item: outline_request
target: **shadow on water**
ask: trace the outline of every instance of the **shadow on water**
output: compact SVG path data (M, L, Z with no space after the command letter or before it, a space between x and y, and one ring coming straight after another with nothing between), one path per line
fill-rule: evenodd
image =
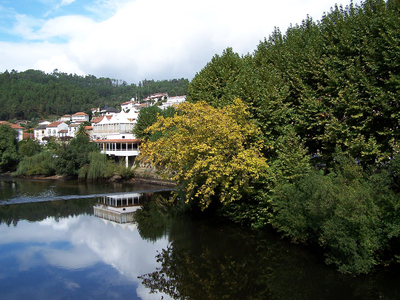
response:
M143 210L136 212L141 218L137 218L138 228L148 228L139 231L143 238L151 240L166 234L169 238L169 245L154 257L162 266L151 273L144 274L139 277L144 285L154 293L161 292L177 299L314 299L400 299L400 277L399 268L376 270L373 274L355 277L338 273L334 268L325 265L323 257L311 249L300 245L291 244L286 240L280 239L275 233L259 232L230 224L218 224L202 220L190 220L184 217L168 217L164 208L153 201L146 204Z

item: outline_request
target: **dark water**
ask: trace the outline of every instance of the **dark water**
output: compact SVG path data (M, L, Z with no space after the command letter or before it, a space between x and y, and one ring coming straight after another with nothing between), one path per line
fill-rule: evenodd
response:
M161 189L157 186L141 185L85 184L72 181L41 181L19 180L0 177L0 215L0 299L260 299L400 299L400 269L377 269L372 275L356 277L340 274L331 267L323 265L323 257L308 248L291 244L272 233L259 233L243 228L209 221L191 220L175 214L169 207L166 192L155 192ZM130 200L140 195L140 208L135 211L135 221L128 223L121 223L95 211L99 206L102 210L107 199L117 199L121 194L132 195ZM136 201L133 208L139 207Z

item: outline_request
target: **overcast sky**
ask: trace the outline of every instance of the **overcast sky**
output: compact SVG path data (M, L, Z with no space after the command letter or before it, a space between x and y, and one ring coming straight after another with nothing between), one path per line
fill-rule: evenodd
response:
M252 53L261 40L270 35L277 26L285 33L289 25L299 23L309 15L315 20L320 20L324 12L328 12L336 4L335 0L250 0L243 1L221 0L203 0L199 1L181 0L0 0L0 72L15 70L39 69L49 73L56 69L62 72L125 80L129 83L136 83L144 79L162 80L182 77L190 79L205 66L215 54L221 54L224 49L231 47L240 54ZM337 3L347 5L350 1Z

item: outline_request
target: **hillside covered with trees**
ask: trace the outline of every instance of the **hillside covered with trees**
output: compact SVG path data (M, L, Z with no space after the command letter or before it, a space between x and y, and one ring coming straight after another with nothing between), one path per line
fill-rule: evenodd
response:
M128 84L124 81L107 78L97 78L93 75L81 76L74 74L67 74L54 70L52 74L47 74L42 71L36 70L28 70L23 72L7 71L0 73L0 105L3 109L0 113L0 120L23 119L31 120L37 118L44 118L50 115L57 115L70 114L79 111L89 112L91 108L109 106L117 107L122 103L134 98L139 101L148 96L154 93L167 93L171 96L186 95L189 82L188 79L176 79L159 81L149 80L144 80L136 84Z

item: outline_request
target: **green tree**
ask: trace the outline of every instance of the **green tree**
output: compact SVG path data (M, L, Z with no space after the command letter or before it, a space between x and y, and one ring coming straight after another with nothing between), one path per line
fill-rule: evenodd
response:
M89 135L85 128L85 124L81 123L83 124L80 124L77 130L77 131L76 135L79 136L83 136L87 138L89 138Z
M5 171L14 170L18 162L19 156L18 156L16 136L17 135L16 131L6 124L2 124L0 127L0 170Z
M137 138L141 139L146 140L150 137L150 134L146 132L146 129L152 125L157 121L158 116L162 114L162 109L157 106L151 106L143 108L139 111L137 121L133 129L133 132Z
M83 135L78 135L69 142L71 143L61 145L56 153L58 156L56 163L57 173L61 175L74 176L78 176L80 168L87 164L91 163L90 162L89 156L91 152L100 152L96 144L96 143L91 142L87 136Z
M319 171L312 171L291 183L286 183L276 186L271 201L274 212L271 218L272 225L295 242L305 242L321 246L324 250L327 263L335 265L341 272L354 274L367 273L385 257L387 261L395 261L395 253L391 252L391 243L397 244L400 236L400 221L396 216L399 212L399 198L390 189L390 178L385 171L369 174L364 172L359 164L353 159L339 152L335 157L335 167L327 176Z
M167 109L163 110L157 106L150 106L140 110L136 124L132 131L136 136L137 138L145 140L152 139L156 139L159 137L159 133L155 133L151 134L145 131L147 128L154 124L157 120L158 116L163 116L164 118L173 117L175 113L175 107L168 107Z
M20 141L18 144L18 152L21 157L31 157L37 154L41 151L41 147L38 142L31 139L27 139L29 140Z
M193 79L188 88L187 101L192 102L204 101L215 107L222 107L232 103L235 98L240 97L235 92L234 86L243 63L241 58L237 53L233 52L232 48L228 48L222 52L222 56L215 55L211 60Z
M22 161L18 164L17 169L14 175L21 176L30 176L34 175L51 176L56 174L56 161L57 159L52 151L44 151L36 154L32 156L25 156Z
M180 104L177 109L178 113L171 118L159 117L157 122L146 131L150 133L161 132L162 136L154 141L148 141L141 147L141 155L162 173L177 182L185 200L204 209L212 203L227 203L248 197L255 193L253 183L264 175L268 167L266 161L261 154L262 142L259 138L260 132L254 124L249 119L249 114L245 105L238 98L233 104L221 109L216 109L203 102L193 104L188 102Z

